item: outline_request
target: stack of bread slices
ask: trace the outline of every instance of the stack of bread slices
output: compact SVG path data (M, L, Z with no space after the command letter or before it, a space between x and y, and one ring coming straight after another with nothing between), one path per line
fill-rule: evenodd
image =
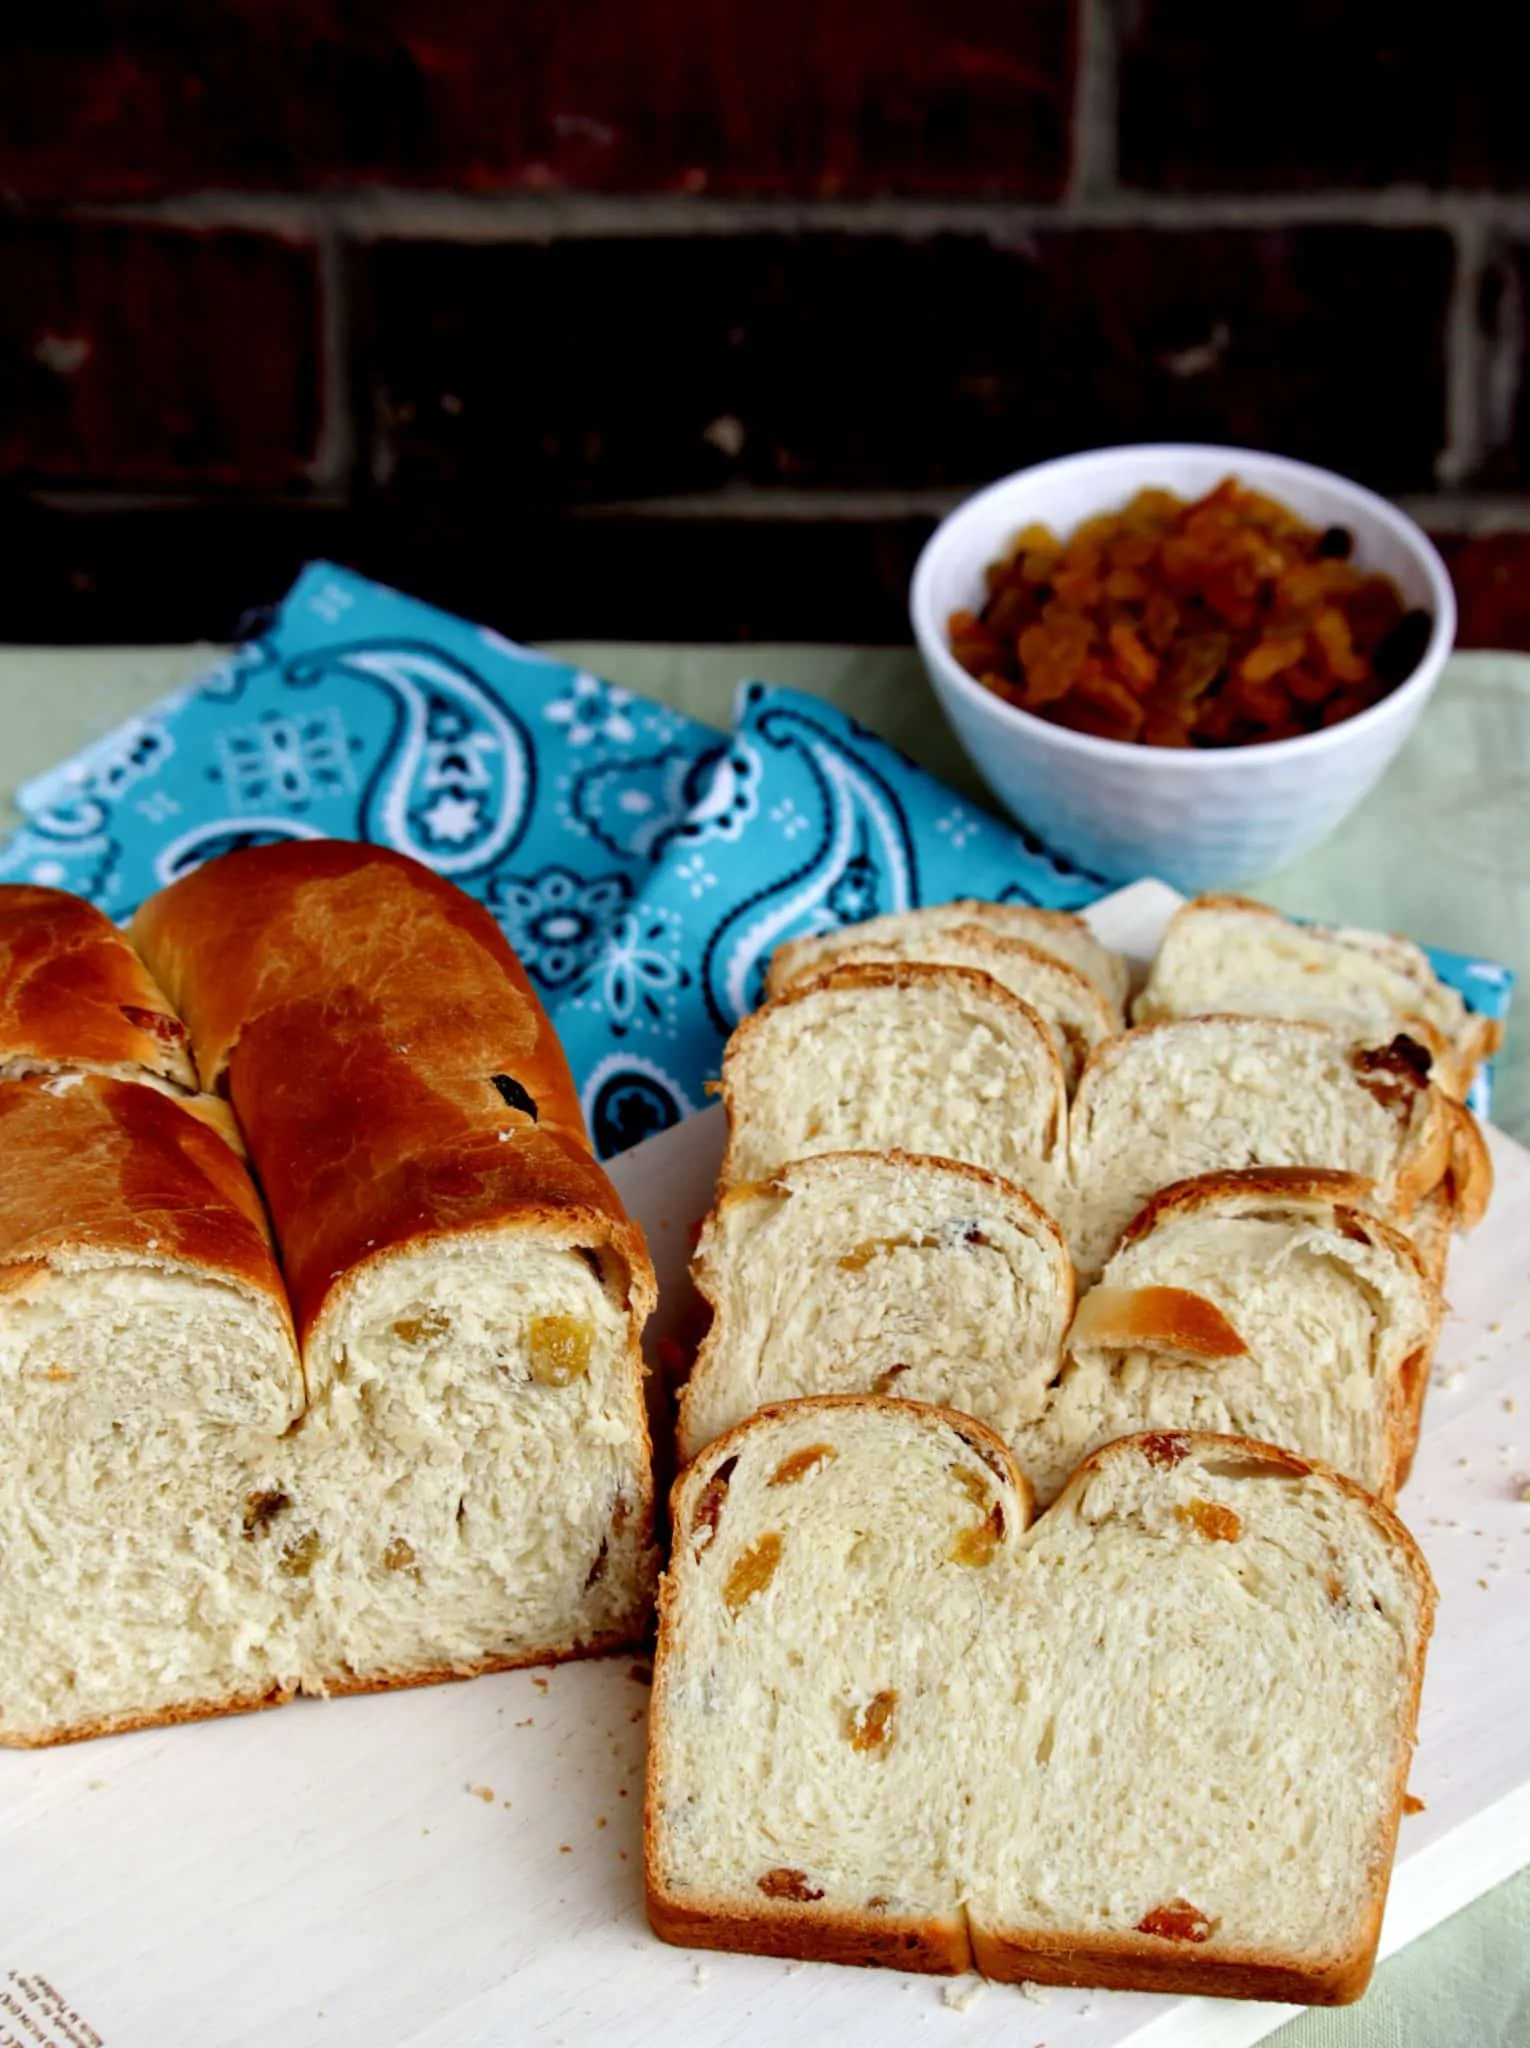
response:
M784 945L772 962L765 1005L735 1031L722 1064L729 1133L717 1205L701 1231L693 1272L712 1319L681 1397L673 1557L661 1591L648 1804L648 1896L654 1927L675 1941L927 1969L1324 2002L1357 1997L1372 1965L1406 1779L1434 1593L1425 1564L1390 1506L1412 1458L1439 1324L1448 1236L1481 1216L1491 1185L1489 1155L1462 1097L1495 1038L1406 941L1292 923L1249 901L1207 897L1176 914L1127 1025L1128 971L1076 918L964 901Z
M422 867L376 848L303 841L231 854L149 900L128 937L83 901L49 889L0 888L0 1743L40 1744L317 1694L421 1683L631 1641L652 1610L652 1481L638 1342L654 1289L646 1248L589 1151L567 1066L544 1012L489 913Z

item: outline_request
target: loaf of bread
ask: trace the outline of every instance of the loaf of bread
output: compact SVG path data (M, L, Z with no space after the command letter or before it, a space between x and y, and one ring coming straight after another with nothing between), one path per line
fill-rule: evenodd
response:
M1020 942L1073 968L1090 982L1117 1018L1122 1018L1129 988L1129 969L1123 957L1101 944L1082 917L1023 904L962 899L882 916L788 942L776 949L767 972L766 993L770 999L850 958L863 957L862 947L925 945L952 931L970 932L974 926L993 937ZM935 958L933 951L899 954L911 958Z
M662 1938L691 1945L1033 1980L1337 2004L1359 1996L1374 1956L1411 1751L1434 1590L1416 1546L1389 1511L1321 1466L1242 1438L1158 1433L1121 1439L1088 1459L1034 1527L1028 1486L995 1436L968 1418L916 1404L854 1397L769 1408L710 1446L674 1489L674 1558L663 1585L650 1731L645 1847L649 1918Z
M1151 1195L1177 1180L1224 1169L1257 1166L1323 1167L1369 1179L1382 1211L1403 1224L1450 1172L1454 1147L1473 1151L1474 1194L1458 1219L1469 1225L1485 1201L1490 1169L1470 1117L1428 1082L1410 1043L1366 1050L1323 1024L1250 1017L1217 1016L1139 1027L1103 1045L1090 1060L1073 1104L1069 1140L1068 1234L1081 1275L1095 1277L1122 1231Z
M1080 968L1030 940L999 928L978 913L963 923L949 916L949 905L936 913L922 911L884 917L836 932L832 951L815 941L800 941L777 950L767 985L772 996L801 987L831 968L852 964L894 965L909 961L960 966L984 972L1030 1004L1051 1029L1069 1090L1073 1088L1093 1046L1124 1029L1121 1011Z
M788 1166L767 1182L729 1191L702 1230L692 1271L713 1316L680 1401L680 1449L686 1459L760 1407L814 1394L875 1393L934 1402L976 1416L1006 1441L1043 1504L1053 1498L1083 1456L1116 1437L1146 1430L1206 1430L1277 1441L1389 1498L1411 1454L1442 1301L1410 1240L1371 1210L1368 1181L1306 1168L1227 1172L1181 1183L1150 1201L1072 1317L1073 1273L1059 1230L1035 1204L991 1175L947 1162L895 1154L829 1154Z
M981 1417L1009 1441L1037 1416L1056 1373L1073 1305L1073 1274L1064 1239L1052 1219L1021 1191L979 1168L901 1153L842 1152L797 1160L771 1178L729 1190L703 1228L692 1269L713 1318L681 1398L679 1434L683 1459L761 1406L804 1395L876 1392L941 1403Z
M912 964L838 967L767 1004L737 1027L724 1053L721 1085L731 1127L722 1172L724 1186L766 1179L787 1162L828 1151L896 1149L951 1158L996 1172L1050 1204L1053 1180L1062 1163L1067 1102L1064 1078L1052 1035L1033 1008L985 974L954 966Z
M262 1204L245 1168L204 1116L177 1021L120 934L90 907L52 892L12 887L0 896L0 1464L0 1743L28 1745L262 1704L292 1690L281 1669L280 1589L264 1586L239 1532L263 1458L303 1410L305 1387Z
M263 1472L249 1541L297 1586L302 1689L339 1692L429 1681L629 1641L647 1612L653 1576L651 1474L639 1337L655 1291L645 1246L590 1153L568 1067L545 1013L490 914L421 866L379 848L303 841L236 853L194 873L144 905L132 927L138 947L187 1025L203 1082L226 1091L244 1131L275 1229L307 1374L309 1409Z
M1383 1045L1402 1033L1431 1052L1434 1079L1454 1095L1465 1095L1478 1065L1495 1051L1502 1032L1497 1021L1469 1012L1458 992L1439 981L1424 952L1407 938L1368 931L1297 923L1258 903L1233 896L1207 896L1187 904L1172 918L1134 1012L1137 1022L1164 1021L1215 1012L1265 1015L1328 1023L1358 1041Z

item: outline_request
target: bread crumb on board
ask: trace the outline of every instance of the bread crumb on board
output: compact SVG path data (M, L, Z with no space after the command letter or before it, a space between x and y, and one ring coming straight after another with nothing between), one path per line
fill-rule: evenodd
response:
M1405 1816L1409 1816L1426 1811L1426 1803L1410 1791L1405 1794L1403 1802L1403 1812Z
M1028 1980L1019 1980L1015 1987L1023 1998L1034 2004L1043 2005L1047 2003L1049 1995L1045 1987L1038 1983Z
M464 1786L465 1791L487 1804L492 1804L496 1796L492 1787L487 1785L476 1785L469 1783Z
M694 1988L702 1988L707 1982L710 1976L710 1971L707 1965L701 1961L693 1962L691 1973L691 1982Z
M967 1976L947 1981L942 1990L942 2002L948 2008L962 2014L969 2013L987 1988L981 1977Z

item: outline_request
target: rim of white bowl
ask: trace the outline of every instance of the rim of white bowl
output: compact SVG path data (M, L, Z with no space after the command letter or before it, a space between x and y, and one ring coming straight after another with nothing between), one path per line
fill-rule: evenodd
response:
M926 542L916 562L910 588L910 620L920 652L958 692L1032 730L1063 750L1125 761L1149 759L1163 772L1194 775L1241 758L1263 760L1324 751L1340 745L1397 713L1405 700L1428 694L1453 647L1457 621L1454 591L1442 557L1422 529L1388 500L1348 478L1317 465L1255 449L1196 443L1133 443L1070 454L1012 472L978 491L947 514ZM996 695L963 668L949 649L945 621L935 618L929 589L938 558L948 552L969 515L1024 479L1037 479L1062 470L1111 472L1123 458L1167 460L1186 456L1218 458L1235 473L1239 465L1257 464L1265 479L1245 478L1255 490L1282 477L1317 482L1334 489L1402 543L1417 560L1430 586L1433 620L1429 641L1411 673L1374 705L1328 728L1282 740L1250 742L1222 748L1165 748L1084 733L1050 722Z

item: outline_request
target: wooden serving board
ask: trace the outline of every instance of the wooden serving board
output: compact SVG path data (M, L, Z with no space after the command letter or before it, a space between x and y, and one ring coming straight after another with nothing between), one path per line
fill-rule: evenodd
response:
M622 1657L390 1696L300 1703L277 1712L39 1752L0 1752L0 2048L321 2048L500 2048L520 2043L779 2048L813 2038L864 2048L938 2036L967 2048L1243 2048L1288 2018L1290 2007L1049 1989L1034 2003L1014 1987L682 1952L655 1941L642 1914L640 1820L647 1689L634 1658ZM1530 1860L1530 1505L1519 1496L1530 1480L1530 1152L1491 1133L1498 1188L1486 1222L1453 1256L1451 1304L1416 1467L1399 1507L1426 1550L1441 1592L1412 1785L1426 1809L1404 1821L1382 1946L1393 1951ZM714 1110L625 1155L612 1176L649 1234L662 1280L659 1330L681 1300L691 1224L709 1208L723 1130ZM1103 901L1089 916L1106 941L1145 961L1178 898L1148 882Z

